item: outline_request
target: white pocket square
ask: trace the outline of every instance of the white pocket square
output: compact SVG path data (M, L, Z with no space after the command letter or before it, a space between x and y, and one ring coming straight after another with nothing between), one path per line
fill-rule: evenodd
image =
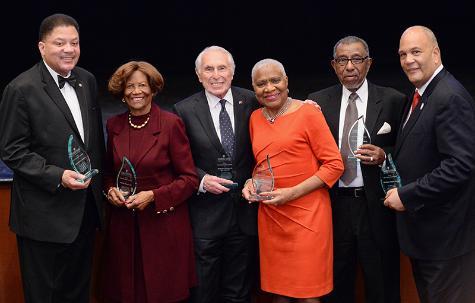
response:
M377 135L386 134L391 132L391 128L390 124L389 124L386 122L385 121L382 127L381 127L377 133Z

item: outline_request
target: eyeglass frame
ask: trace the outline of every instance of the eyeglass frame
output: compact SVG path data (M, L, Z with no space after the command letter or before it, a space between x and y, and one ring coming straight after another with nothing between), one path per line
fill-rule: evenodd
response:
M344 57L334 58L333 61L340 66L342 67L346 66L350 61L353 65L359 65L361 64L368 59L370 59L370 57L368 55L364 57L348 58ZM356 60L361 60L361 62L353 62ZM345 62L344 64L343 64L338 61Z

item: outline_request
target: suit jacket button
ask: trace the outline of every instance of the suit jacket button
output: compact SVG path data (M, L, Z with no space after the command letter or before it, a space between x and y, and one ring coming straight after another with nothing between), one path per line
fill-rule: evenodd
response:
M171 212L174 211L174 207L172 207L174 206L170 207L170 209L169 209Z
M167 212L166 208L164 211L163 209L163 213L166 214Z
M161 214L161 212L159 211L155 212L158 214Z

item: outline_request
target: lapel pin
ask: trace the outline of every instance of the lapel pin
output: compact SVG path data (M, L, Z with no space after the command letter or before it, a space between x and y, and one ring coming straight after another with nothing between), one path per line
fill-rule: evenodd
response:
M82 83L79 83L79 87L82 87Z
M244 101L240 100L239 99L238 104L242 105L240 104L243 104L243 102Z

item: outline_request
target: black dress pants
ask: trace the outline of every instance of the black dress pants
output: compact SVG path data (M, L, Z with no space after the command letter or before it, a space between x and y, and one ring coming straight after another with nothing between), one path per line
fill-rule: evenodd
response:
M85 303L90 301L90 286L93 250L95 235L95 231L98 224L97 212L93 200L88 199L85 210L81 227L77 238L70 244L55 243L38 241L18 236L17 241L25 302L30 303Z
M384 251L377 244L372 235L367 207L367 201L362 191L355 195L347 191L342 194L332 196L332 207L334 254L334 290L327 296L323 298L323 302L334 303L355 303L355 287L357 263L361 265L364 281L366 303L391 303L400 302L399 285L399 250L391 251Z
M237 223L223 236L217 239L204 239L194 238L194 245L198 279L198 286L191 290L190 302L195 303L202 303L251 302L251 287L253 284L257 265L255 261L256 257L257 237L244 234L240 230Z
M421 303L475 303L475 249L467 254L447 260L427 260L411 259L412 268L415 281Z

